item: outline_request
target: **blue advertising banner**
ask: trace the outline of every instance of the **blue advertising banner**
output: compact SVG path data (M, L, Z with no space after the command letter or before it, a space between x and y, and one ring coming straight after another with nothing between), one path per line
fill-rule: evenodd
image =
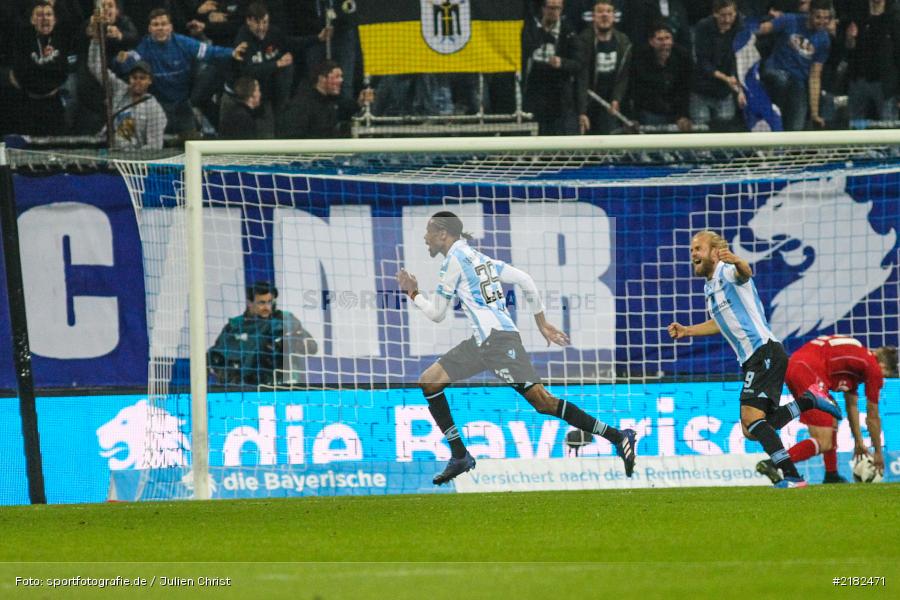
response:
M209 428L211 459L218 497L360 494L414 493L435 491L429 480L450 456L449 448L432 420L421 392L415 389L387 390L211 393ZM140 474L151 466L164 468L157 487L146 492L154 497L187 497L191 492L185 479L190 463L190 420L182 414L184 398L173 397L164 409L149 407L143 396L94 396L38 399L41 442L48 499L51 503L96 502L107 498L111 472L122 472L123 485L147 484ZM745 441L738 420L739 383L672 383L623 386L557 386L550 389L617 427L633 427L638 433L638 457L717 457L760 453L758 443ZM470 451L480 459L539 461L569 456L564 440L569 426L559 420L538 414L506 387L451 387L447 394L457 423ZM16 398L0 398L0 504L28 503ZM900 434L900 410L893 400L900 396L900 380L890 379L882 392L881 418L888 459L886 480L900 479L900 457L895 450ZM621 466L611 446L600 437L578 453L582 458L607 458L614 472L621 474ZM780 432L787 447L807 437L806 427L794 421ZM854 446L846 418L838 430L838 449L848 451ZM821 458L815 457L803 465L812 482L821 481ZM659 476L645 471L651 465L638 459L638 472L647 479ZM152 417L157 432L150 447L147 428ZM868 437L863 413L862 434Z
M19 214L19 232L29 331L35 380L37 387L78 388L109 386L142 386L146 384L148 359L144 285L141 246L133 210L122 177L108 175L56 175L47 177L14 177ZM0 389L14 389L9 321L0 317ZM8 300L4 284L0 296L0 315L8 315Z

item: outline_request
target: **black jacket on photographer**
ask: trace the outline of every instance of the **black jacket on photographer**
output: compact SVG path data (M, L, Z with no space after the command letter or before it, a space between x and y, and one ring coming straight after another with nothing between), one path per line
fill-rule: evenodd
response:
M580 68L576 48L576 36L574 28L565 18L561 18L550 30L545 29L539 18L527 18L523 29L522 38L524 80L524 110L533 114L540 127L539 135L561 135L577 133L575 106L575 78ZM552 57L560 57L560 67L552 67L549 62Z
M270 318L258 317L247 313L229 320L208 353L208 365L221 384L269 385L276 383L275 371L283 369L291 355L315 354L319 348L310 333L303 328L299 320L289 312L274 310ZM296 378L303 375L292 370L295 383L299 383Z

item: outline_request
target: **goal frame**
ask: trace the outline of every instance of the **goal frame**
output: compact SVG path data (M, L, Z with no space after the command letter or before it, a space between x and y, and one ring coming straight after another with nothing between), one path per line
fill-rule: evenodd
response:
M187 141L185 148L185 199L188 218L189 336L192 426L191 435L191 464L194 494L193 499L210 499L206 343L207 334L204 286L205 265L202 218L204 157L219 155L280 155L326 153L333 154L371 153L384 154L475 153L510 152L523 153L534 152L663 151L729 149L816 148L832 146L900 145L900 130L873 130L833 131L670 134L620 136L498 137L416 138L393 139L387 147L384 139L244 140L226 141Z

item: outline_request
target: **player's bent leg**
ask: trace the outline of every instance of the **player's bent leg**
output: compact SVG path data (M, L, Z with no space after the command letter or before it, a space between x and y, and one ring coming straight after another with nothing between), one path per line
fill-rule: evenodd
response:
M450 377L439 363L435 362L423 372L418 381L418 385L422 390L426 397L442 391L452 382Z
M748 439L754 439L761 444L775 466L782 471L785 477L774 485L777 487L802 487L807 484L798 473L778 434L766 420L766 413L761 407L748 404L748 400L742 400L741 409L741 423L746 436L749 432Z
M831 429L831 446L830 450L823 452L823 460L825 468L825 475L823 483L848 483L848 480L843 477L838 473L837 460L837 425L835 421L834 425Z
M453 420L444 390L451 382L451 378L439 363L434 363L423 372L418 382L428 403L429 411L450 446L452 458L443 472L434 477L433 482L438 485L448 482L460 474L472 469L475 465L475 460L468 452L461 438L460 433Z
M833 448L833 434L834 430L832 426L825 427L814 425L809 425L808 427L810 438L815 440L818 446L819 453L823 454L829 451Z
M616 447L617 453L624 461L626 476L631 477L633 472L636 456L636 434L632 429L619 430L590 416L577 406L565 399L559 399L550 394L542 384L536 383L527 388L520 385L513 385L539 413L552 415L565 421L572 426L587 432L599 435L612 443Z

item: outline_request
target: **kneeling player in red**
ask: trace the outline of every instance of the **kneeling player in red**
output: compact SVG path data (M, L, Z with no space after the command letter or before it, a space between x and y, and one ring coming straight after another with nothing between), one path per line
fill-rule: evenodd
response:
M879 399L884 377L897 377L897 349L893 347L881 347L873 353L854 337L836 335L820 337L805 344L790 357L785 382L795 399L811 388L826 394L830 391L844 392L848 421L855 442L854 455L861 456L868 453L861 431L857 389L859 383L864 383L867 401L866 422L873 448L875 465L883 474L884 460L881 444L881 425L879 411ZM792 446L788 451L794 463L803 461L822 453L825 464L825 483L842 483L847 481L837 473L837 420L823 411L813 409L802 412L799 420L808 426L810 437ZM775 482L782 477L770 461L764 460L757 464L757 470Z

